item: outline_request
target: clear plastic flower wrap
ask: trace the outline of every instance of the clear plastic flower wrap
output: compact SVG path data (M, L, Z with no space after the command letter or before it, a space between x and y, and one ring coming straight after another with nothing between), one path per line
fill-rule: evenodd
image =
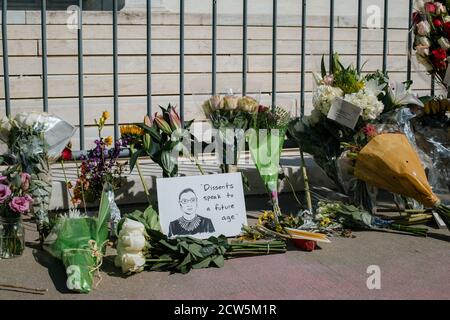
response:
M450 190L450 122L448 118L443 118L436 121L429 121L433 119L422 120L418 118L413 121L413 125L417 146L420 151L428 157L429 161L432 165L426 168L430 184L433 188L434 191L440 194L448 194Z
M14 117L8 118L3 118L0 122L0 139L7 144L9 156L16 164L20 164L23 171L31 175L32 181L30 191L35 200L33 206L33 213L36 219L38 231L39 231L41 243L49 231L48 213L52 189L51 163L59 158L61 152L75 132L75 128L64 120L56 116L45 113L38 113L34 112L28 113L23 112L18 114Z

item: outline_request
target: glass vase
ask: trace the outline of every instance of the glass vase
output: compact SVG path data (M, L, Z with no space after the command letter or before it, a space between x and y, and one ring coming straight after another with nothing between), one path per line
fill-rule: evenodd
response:
M15 218L10 218L0 217L0 259L7 259L22 256L25 246L25 230L24 230L21 217Z

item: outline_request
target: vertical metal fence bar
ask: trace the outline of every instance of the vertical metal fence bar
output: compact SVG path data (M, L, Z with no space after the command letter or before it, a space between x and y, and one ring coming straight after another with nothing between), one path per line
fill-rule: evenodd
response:
M306 39L306 0L302 0L302 11L301 42L301 80L300 103L300 113L302 117L304 115L305 107L305 71Z
M276 84L277 76L277 0L273 0L273 16L272 37L272 107L276 107L277 82Z
M43 105L43 111L46 112L48 111L48 85L47 62L47 46L46 23L47 25L46 18L46 0L41 0L41 31L42 53L42 75Z
M332 72L333 66L334 45L334 11L335 13L334 4L335 6L334 0L330 0L330 26L329 45L329 64L330 72Z
M4 72L3 74L4 86L5 108L6 116L10 116L10 103L9 80L9 64L8 59L7 26L7 0L3 0L2 5L2 38L3 60L3 66Z
M152 13L151 6L151 0L147 0L147 31L147 85L147 114L149 117L152 113L152 84L151 79L152 75L151 56L151 36L152 38L151 31L151 17Z
M387 73L387 62L388 42L388 18L389 20L388 11L388 0L384 0L384 16L383 35L383 62L382 67L383 73Z
M247 47L248 33L247 35L248 13L248 2L247 0L243 0L243 41L242 72L242 95L246 95L247 93L247 68L248 70L247 63L247 51L248 53Z
M216 95L217 91L216 87L217 63L217 0L213 0L212 3L212 95Z
M180 71L179 78L179 86L180 86L179 90L180 116L182 125L184 125L184 0L180 0L180 33L179 38L180 36L179 43L179 67Z
M412 24L413 4L413 0L409 0L409 4L408 13L409 14L408 19L408 39L407 68L407 81L411 81L411 68L412 48L412 35L413 37L412 30Z
M357 61L356 66L357 64L357 70L359 71L361 67L361 62L362 42L362 16L363 18L362 9L362 0L358 0L358 13L357 32Z
M84 118L84 101L83 78L83 73L84 75L83 66L83 31L82 27L83 23L82 16L83 5L83 0L78 0L78 19L77 23L78 33L77 37L78 43L78 79L79 101L79 123L80 145L80 150L84 150L85 146Z
M113 59L113 96L114 118L114 136L115 140L119 139L119 117L118 84L118 29L117 31L118 26L117 11L118 6L117 4L117 0L113 0Z
M435 76L433 73L431 76L431 88L430 92L431 96L434 96L435 94Z

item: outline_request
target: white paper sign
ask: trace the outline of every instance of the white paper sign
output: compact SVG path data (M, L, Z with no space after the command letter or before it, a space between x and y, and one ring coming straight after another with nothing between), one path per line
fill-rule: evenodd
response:
M335 121L342 125L343 125L349 128L354 129L361 114L362 110L361 108L344 100L340 98L335 98L332 103L332 105L327 115L327 118Z
M170 237L179 236L191 236L196 238L205 239L211 236L225 235L231 237L241 234L242 226L247 224L245 201L241 173L232 173L228 174L221 174L167 178L157 178L157 191L159 215L162 232Z

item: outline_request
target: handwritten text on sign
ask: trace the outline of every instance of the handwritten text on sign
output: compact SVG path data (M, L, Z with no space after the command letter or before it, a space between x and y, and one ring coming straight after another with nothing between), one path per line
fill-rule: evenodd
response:
M203 239L213 236L218 236L222 234L228 237L239 235L243 225L247 225L245 202L241 174L236 172L228 174L220 174L157 179L158 206L162 231L170 237L181 236L191 236Z

